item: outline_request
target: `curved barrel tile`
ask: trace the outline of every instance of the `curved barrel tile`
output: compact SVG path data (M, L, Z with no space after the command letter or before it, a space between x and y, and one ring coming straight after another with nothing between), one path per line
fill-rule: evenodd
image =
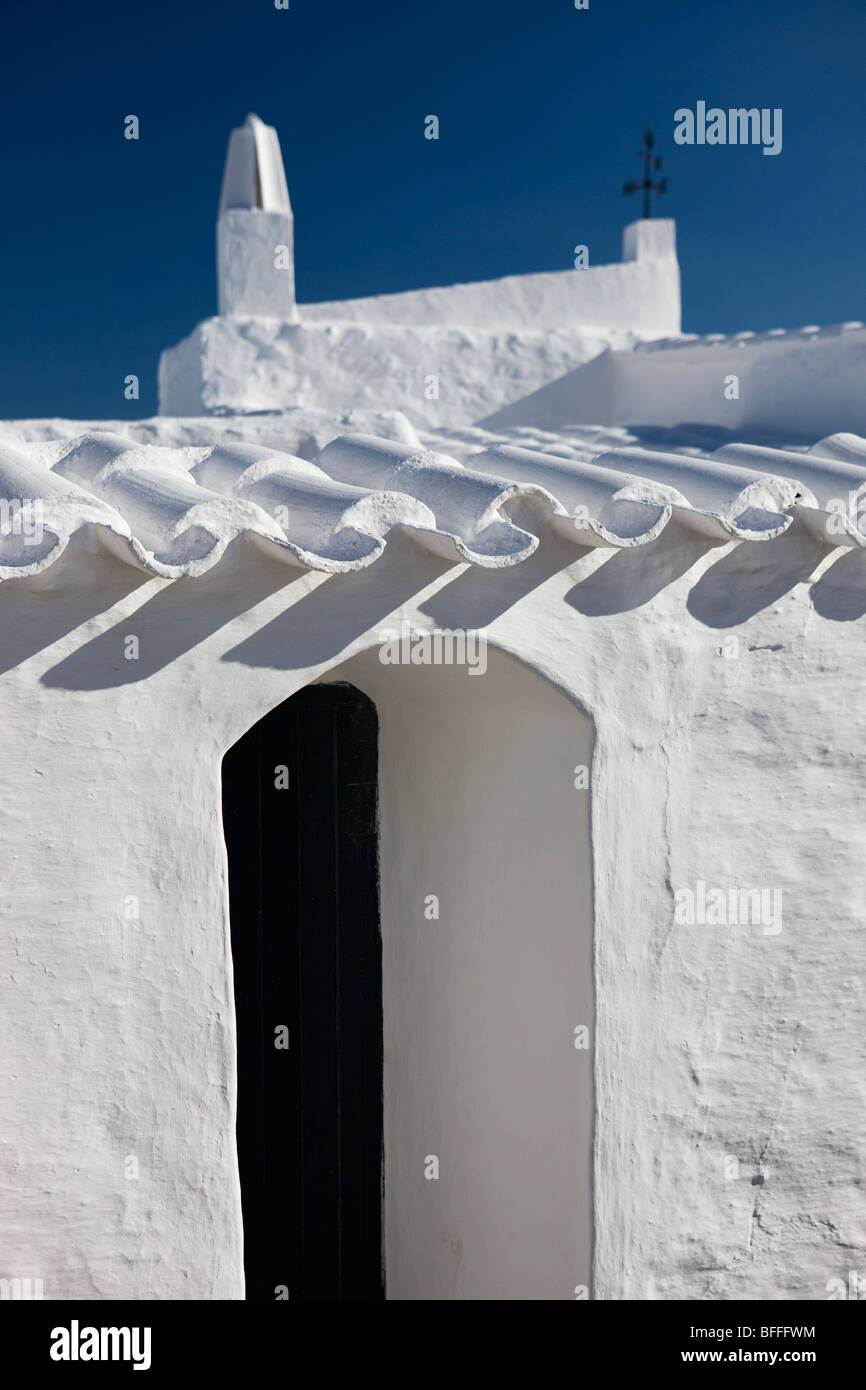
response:
M502 509L509 503L522 498L540 500L537 491L465 468L455 459L430 451L414 452L405 445L364 435L338 437L320 453L318 463L332 478L373 491L404 494L414 498L429 510L434 525L406 524L422 545L446 559L470 562L482 568L500 568L518 563L536 551L539 538L513 524Z
M548 502L550 525L562 535L580 545L626 548L648 543L663 530L671 515L669 505L620 499L620 493L628 487L639 488L640 478L599 465L599 461L583 462L506 445L496 445L473 457L474 466L521 482L536 489Z
M0 580L25 577L42 572L63 553L72 535L81 528L90 525L100 526L130 544L129 528L122 515L115 509L26 456L20 449L4 445L0 453Z
M199 486L186 467L185 451L130 443L113 434L88 434L75 441L53 467L55 472L74 479L121 514L128 525L131 545L138 560L151 572L165 578L197 577L217 564L229 543L246 532L285 546L286 536L256 504Z
M385 548L387 532L398 525L435 530L435 518L428 508L408 494L370 490L337 482L314 463L258 445L215 446L191 469L198 482L226 490L261 507L284 531L299 563L312 569L335 573L363 568L376 560Z
M809 456L815 456L866 468L866 440L852 433L837 433L818 441L808 452Z
M63 443L7 445L0 452L0 580L38 573L60 555L76 529L92 525L132 564L167 579L202 575L218 562L233 539L251 534L292 564L336 574L362 569L382 555L390 532L400 528L443 558L491 569L515 565L536 551L538 536L516 524L512 514L518 505L579 545L635 548L655 539L672 518L717 541L760 541L784 534L795 514L828 545L866 546L866 440L847 434L832 435L803 453L740 444L724 446L709 458L652 452L633 447L608 450L588 462L496 443L472 456L470 468L445 455L363 435L343 436L327 446L314 463L259 445L236 443L179 448L139 445L108 432L93 432Z
M741 540L757 541L771 539L784 533L793 522L789 511L797 491L787 479L774 477L746 467L720 464L711 459L649 451L630 447L607 452L596 460L597 465L630 471L639 481L630 485L618 495L638 500L669 503L678 521L690 529L720 541Z
M841 459L819 455L816 451L800 453L743 444L725 445L713 455L713 459L761 468L790 480L796 489L794 504L808 530L827 544L835 546L862 547L866 544L866 532L860 528L860 514L864 507L863 493L866 489L866 460L860 465Z

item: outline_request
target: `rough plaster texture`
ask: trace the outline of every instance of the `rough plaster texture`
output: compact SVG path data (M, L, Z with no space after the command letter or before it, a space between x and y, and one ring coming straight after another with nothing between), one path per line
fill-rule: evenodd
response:
M220 315L246 317L258 315L280 320L297 321L297 311L294 298L293 226L291 216L284 213L230 209L220 216L217 227L218 300Z
M712 344L617 358L600 350L679 329L679 275L662 223L627 228L624 265L307 308L308 323L214 319L162 358L164 412L290 411L242 421L167 419L117 427L158 454L66 457L63 441L90 428L37 420L3 427L4 438L46 449L2 460L7 492L23 473L42 477L58 533L42 570L0 585L0 811L7 868L3 900L4 1064L0 1094L0 1278L42 1278L47 1298L243 1298L241 1219L234 1134L235 1041L219 772L223 753L263 714L311 680L350 679L376 699L381 725L380 805L385 1028L386 1236L389 1296L396 1299L570 1298L587 1281L596 1299L821 1299L866 1263L863 1193L864 993L861 648L866 612L866 535L849 515L831 532L832 505L863 485L863 442L823 439L816 457L725 448L702 462L627 449L636 436L601 427L616 420L780 428L784 440L858 428L859 324L840 340ZM413 424L381 405L400 404L418 427L452 432L459 459L512 480L506 489L461 478L453 463L329 451L335 478L311 486L374 522L375 565L329 574L332 552L307 550L319 573L285 564L289 547L244 489L304 488L302 463L347 430L373 432L418 452ZM382 633L406 620L413 627L484 628L490 639L488 672L381 665ZM676 894L698 886L780 894L778 921L711 926L676 921ZM272 206L275 143L248 120L221 210ZM243 442L295 458L246 460L235 472L209 448ZM717 415L716 379L730 358L750 389ZM386 479L414 477L416 509L395 513ZM41 563L4 536L10 575ZM352 544L341 512L318 540ZM224 495L199 496L205 471L219 474ZM574 1026L590 1023L591 1050L574 1049ZM574 519L584 497L593 522L576 537ZM442 1162L439 1182L422 1177L427 1153ZM420 908L431 891L443 905L435 923ZM617 415L617 371L633 394ZM440 401L424 397L427 375L440 376ZM544 447L541 460L502 445Z
M242 127L231 132L221 192L217 233L218 302L220 315L261 315L296 321L294 270L293 218L277 131L251 113Z
M637 221L623 229L623 263L507 277L494 280L302 306L299 323L294 300L293 218L277 132L252 115L231 135L222 185L217 232L218 317L202 321L185 340L161 354L159 369L160 414L168 416L274 412L300 408L333 412L391 409L403 411L414 424L432 428L471 425L561 377L609 348L628 349L638 341L680 334L680 279L673 220Z
M626 350L641 341L680 333L680 283L673 221L637 222L623 229L623 263L578 270L512 276L490 281L301 307L301 323L286 309L287 271L274 269L272 245L292 237L266 221L292 213L227 210L220 216L218 266L220 317L202 321L185 340L162 353L159 368L160 414L171 416L277 411L299 407L329 411L388 408L403 411L414 424L432 428L472 424L537 392L610 348Z
M200 323L186 339L161 354L159 369L160 415L179 416L279 411L296 407L331 412L386 409L403 412L415 426L466 425L490 415L504 403L517 400L612 346L626 347L635 337L625 330L597 330L580 327L515 331L357 322L287 322L261 318L212 318Z
M0 586L3 827L5 862L3 1132L0 1147L4 1277L43 1277L46 1297L241 1298L241 1228L233 1134L233 1019L218 767L223 754L260 715L312 679L363 672L348 663L395 623L487 629L491 643L528 668L516 699L492 659L489 678L453 672L489 692L491 733L432 668L429 692L408 692L402 669L373 667L384 722L382 844L406 846L406 816L466 829L447 838L447 870L464 892L456 922L423 925L409 914L413 892L435 892L432 837L385 883L390 1187L388 1246L396 1297L537 1297L572 1298L582 1261L580 1163L587 1057L574 1049L562 969L583 1008L586 891L581 866L589 794L594 925L594 1298L827 1298L827 1280L863 1271L864 947L861 684L866 562L861 549L831 550L797 518L776 540L716 543L673 520L641 548L577 550L550 529L523 564L493 572L446 561L397 534L372 568L336 577L290 570L241 535L201 578L171 582L130 569L84 526L45 573ZM673 894L696 883L782 890L782 930L676 924ZM567 941L563 897L527 920L527 890L491 849L490 825L508 833L500 858L511 856L525 803L527 843L543 885L559 870L575 896ZM537 1190L539 1173L556 1178L564 1231L542 1271L538 1243L521 1286L521 1239L553 1209ZM528 1092L534 1066L543 1064L574 1126L573 1176L563 1177L564 1118L543 1134L553 1091ZM420 1161L438 1145L462 1171L416 1191ZM573 789L574 772L590 721L594 734L590 793ZM411 979L414 998L389 999L388 980ZM462 757L447 755L447 726L453 718ZM511 1148L503 1142L503 1107L513 1101ZM489 1093L491 1113L470 1116L470 1101ZM139 636L140 660L124 659L127 635ZM417 748L419 783L398 750ZM140 1160L138 1180L123 1176L128 1155ZM441 778L424 744L443 750ZM490 1041L494 1021L504 1031L502 1053ZM526 1136L537 1125L538 1153L529 1157ZM428 926L445 936L439 961ZM474 727L484 756L468 757ZM514 805L499 806L510 779Z

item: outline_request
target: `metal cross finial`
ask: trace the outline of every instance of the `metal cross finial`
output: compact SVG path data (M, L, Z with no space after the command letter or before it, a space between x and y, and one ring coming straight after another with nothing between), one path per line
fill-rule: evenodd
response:
M643 191L643 218L647 219L651 218L650 193L663 194L667 192L668 178L663 178L654 184L650 176L653 171L658 172L663 165L660 157L653 155L654 137L652 130L646 128L644 132L644 149L637 152L639 157L644 163L644 177L640 180L632 180L624 185L623 194L629 194L638 191Z

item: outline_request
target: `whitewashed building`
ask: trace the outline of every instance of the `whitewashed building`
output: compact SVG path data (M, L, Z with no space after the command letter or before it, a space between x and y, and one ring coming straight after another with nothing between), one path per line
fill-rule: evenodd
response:
M865 440L839 433L794 447L640 448L626 429L484 429L478 413L431 428L382 386L379 401L286 398L279 413L121 423L10 422L0 437L3 841L2 1277L38 1281L52 1299L820 1299L845 1296L863 1259L864 955L862 630L866 611ZM305 328L285 281L278 316L263 315L243 218L267 217L255 244L291 246L291 212L276 141L252 123L233 143L223 190L220 334L262 335ZM163 389L180 392L178 358L163 364Z

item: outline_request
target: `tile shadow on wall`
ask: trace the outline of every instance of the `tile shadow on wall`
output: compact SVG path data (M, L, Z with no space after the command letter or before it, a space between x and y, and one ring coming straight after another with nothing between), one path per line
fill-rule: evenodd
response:
M664 589L687 573L707 551L717 548L716 543L680 526L675 521L668 524L657 539L648 545L609 552L610 556L596 571L574 586L566 596L566 603L586 616L597 617L632 611L649 602Z
M41 683L50 688L89 690L117 688L147 679L270 595L282 589L288 590L307 573L257 551L250 553L253 543L243 536L229 546L221 560L207 576L170 581L149 600L108 629L80 647L44 674ZM131 633L139 639L140 655L138 660L124 659L124 640ZM150 582L153 576L141 575L141 582Z
M687 603L690 614L707 627L719 629L732 627L745 622L777 601L798 584L807 581L827 555L827 547L796 522L783 535L767 541L743 542L706 570L690 592Z
M572 566L590 553L588 547L578 547L553 533L545 535L537 551L520 563L506 568L488 570L471 565L420 603L419 609L441 627L463 629L483 629L554 575Z
M108 554L95 536L87 536L84 529L72 537L64 553L41 574L21 579L7 580L0 585L0 674L9 671L40 652L46 650L82 625L106 612L151 581L151 575L125 564L121 566Z
M866 614L866 550L852 549L844 552L811 587L811 596L816 612L823 617L834 621L845 622L855 621Z
M420 549L405 536L393 532L382 556L366 569L345 576L335 575L222 656L222 660L256 667L286 670L306 669L335 659L356 639L385 620L397 608L453 568L453 564Z
M220 658L256 667L289 670L310 668L338 658L351 643L454 568L458 572L418 606L440 626L482 629L547 580L593 554L551 533L528 560L501 571L462 567L419 549L407 536L392 532L383 556L367 569L345 576L331 576L293 602L291 590L308 572L290 567L239 538L209 575L167 583L151 599L60 661L41 677L47 687L74 690L110 689L147 679L274 593L284 591L288 606L262 628L248 636ZM0 586L0 672L10 669L109 609L152 580L152 576L117 564L92 541L83 588L81 556L68 551L44 575ZM707 568L691 589L686 604L693 617L711 629L736 626L772 604L799 583L807 581L827 554L826 547L798 526L773 541L740 544ZM653 545L608 553L567 592L566 603L589 617L636 610L686 573L715 543L671 523ZM846 550L810 588L816 612L835 621L853 621L866 614L866 553ZM124 638L132 632L140 639L140 659L124 659Z

